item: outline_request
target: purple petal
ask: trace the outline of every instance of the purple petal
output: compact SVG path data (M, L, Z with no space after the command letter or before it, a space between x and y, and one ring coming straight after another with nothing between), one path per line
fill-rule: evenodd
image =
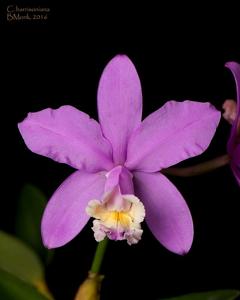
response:
M144 204L146 211L146 220L152 232L162 245L172 252L183 255L187 253L191 247L193 238L193 227L192 218L188 207L182 196L173 184L164 176L160 173L156 173L152 174L140 172L134 172L134 184L136 195Z
M238 144L234 149L233 154L232 152L231 166L232 170L237 181L240 187L240 144Z
M63 106L55 110L49 108L35 113L29 113L26 119L18 125L20 131L26 144L30 150L38 154L49 157L58 162L62 163L66 163L75 168L81 170L86 170L93 172L106 169L110 169L112 166L111 158L112 156L110 143L102 136L100 125L97 122L84 113L71 106Z
M111 142L113 149L113 156L115 164L123 164L126 158L126 149L129 136L132 132L141 122L142 106L141 84L136 70L130 59L126 56L122 55L118 55L111 60L105 68L101 77L98 90L98 111L100 123L105 137Z
M201 154L208 146L214 134L220 119L220 113L212 106L208 103L202 103L190 101L179 102L173 101L169 101L161 108L150 115L144 120L139 128L134 132L129 141L126 168L133 170L139 170L149 172L154 172L164 168L168 167L188 158Z
M86 207L88 202L93 199L101 199L104 190L104 186L106 179L103 173L98 173L92 174L81 171L77 171L68 177L56 191L48 203L43 216L41 229L42 231L42 236L44 244L47 248L56 248L64 245L74 238L81 230L85 225L89 219L89 217L85 212Z
M238 63L234 62L229 62L224 65L231 70L235 79L237 94L237 116L233 123L230 137L228 143L228 151L231 156L237 142L237 139L239 139L238 134L238 126L240 126L240 82L240 66Z

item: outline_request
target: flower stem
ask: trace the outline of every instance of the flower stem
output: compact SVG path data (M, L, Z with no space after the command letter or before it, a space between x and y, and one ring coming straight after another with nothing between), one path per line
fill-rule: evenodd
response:
M105 238L105 239L98 243L95 254L92 264L90 272L95 273L99 273L103 259L106 249L108 242L108 238Z
M226 154L224 155L223 155L213 159L206 162L201 163L194 166L182 168L171 167L160 171L164 174L177 176L182 177L186 177L195 176L210 172L229 163L230 159L230 157Z

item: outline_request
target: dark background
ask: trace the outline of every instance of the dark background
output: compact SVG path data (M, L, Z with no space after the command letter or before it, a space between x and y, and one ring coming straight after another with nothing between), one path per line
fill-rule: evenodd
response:
M2 42L1 49L2 72L1 103L1 147L2 153L1 228L13 233L17 198L24 183L30 182L42 189L49 197L64 179L72 172L71 168L31 153L25 146L17 129L17 123L23 119L29 111L36 111L49 107L56 108L64 104L72 105L96 118L96 91L101 73L106 64L115 54L122 53L127 54L135 64L141 80L143 93L144 116L157 109L170 99L181 101L187 99L204 102L210 100L219 110L225 98L235 97L235 86L232 75L224 66L225 61L234 60L240 62L240 32L237 19L234 14L235 9L224 7L221 14L216 7L211 10L209 8L173 6L167 8L144 6L131 8L123 3L112 5L90 3L90 7L78 7L69 1L64 5L52 5L50 1L28 2L14 1L10 4L29 5L38 5L50 7L51 11L48 21L35 22L31 21L10 23L6 21L6 4L2 2L1 17ZM192 212L195 228L195 238L191 251L184 257L173 254L164 249L152 235L146 226L142 240L137 246L130 247L124 242L110 242L102 271L105 275L102 290L102 299L153 299L197 291L240 288L238 272L240 265L239 226L240 204L240 191L228 165L207 175L184 179L170 178L184 196ZM80 282L86 277L96 246L89 223L75 239L64 247L57 249L55 257L47 270L47 280L50 288L57 300L72 298ZM204 161L226 152L226 143L231 127L222 120L212 143L206 153L181 164L185 166Z

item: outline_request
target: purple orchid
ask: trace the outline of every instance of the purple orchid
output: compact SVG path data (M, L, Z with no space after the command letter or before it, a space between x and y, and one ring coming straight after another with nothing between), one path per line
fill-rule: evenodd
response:
M228 99L224 102L223 107L225 111L223 115L224 117L232 126L230 137L227 146L227 150L231 160L230 159L231 168L236 179L240 186L240 65L235 62L228 62L225 66L230 69L233 74L236 83L237 97L237 103L233 100Z
M88 221L90 216L94 218L93 225L94 236L98 242L106 236L114 240L126 240L130 244L138 243L143 233L140 224L145 218L149 227L156 238L169 250L175 253L184 254L188 252L191 246L193 238L193 226L192 219L188 206L180 193L172 183L159 171L194 156L201 154L208 146L214 134L220 118L220 113L208 103L201 103L190 101L179 102L169 101L161 108L151 114L141 122L142 110L142 100L141 85L136 69L127 56L119 55L112 59L106 67L101 77L98 89L98 107L99 123L92 119L86 114L70 106L63 106L55 110L49 108L35 113L29 113L26 119L19 124L19 129L28 148L35 153L51 158L59 163L66 163L77 170L63 182L50 199L44 213L42 221L42 235L45 246L49 248L60 247L74 238L82 229Z

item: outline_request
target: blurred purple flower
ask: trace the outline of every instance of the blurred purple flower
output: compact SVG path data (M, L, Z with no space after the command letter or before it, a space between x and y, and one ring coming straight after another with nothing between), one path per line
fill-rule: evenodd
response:
M240 65L235 62L228 62L225 66L230 69L234 76L236 84L237 96L237 103L233 100L228 99L224 102L223 106L224 112L223 116L232 126L230 137L227 146L227 150L231 160L230 159L231 168L238 183L240 186Z
M220 118L220 113L208 103L201 103L190 101L179 102L169 101L161 108L151 114L141 122L142 110L142 97L140 80L133 64L126 55L118 55L112 59L106 67L101 77L98 90L98 107L99 123L92 119L86 114L70 106L63 106L55 110L49 108L35 113L29 113L26 119L19 124L19 129L27 146L31 151L53 159L61 163L66 163L77 170L63 182L53 195L45 210L42 221L42 235L45 246L49 248L60 247L74 238L82 229L88 221L90 216L95 217L93 229L96 240L100 241L106 236L111 239L120 240L126 239L129 244L137 243L141 237L142 231L140 224L146 215L146 221L152 232L162 245L171 251L180 254L188 253L193 239L193 225L191 215L187 205L181 194L171 182L159 171L188 158L201 154L208 146L214 134Z

